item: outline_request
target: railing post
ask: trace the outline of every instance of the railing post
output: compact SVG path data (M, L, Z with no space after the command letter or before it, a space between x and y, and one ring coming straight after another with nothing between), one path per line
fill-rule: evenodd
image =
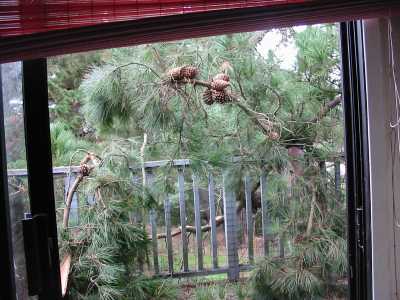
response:
M218 268L218 255L217 248L218 244L217 239L216 216L215 198L213 177L212 173L209 173L208 180L209 205L210 216L211 236L211 245L212 259L213 267L214 269Z
M157 214L156 212L153 208L150 212L150 221L151 227L152 243L153 265L155 274L159 274L160 273L158 257L158 247L157 228Z
M170 274L173 274L174 270L173 261L173 247L172 243L171 226L171 206L170 201L168 196L167 194L165 201L164 200L165 217L166 237L167 246L168 264L168 269Z
M248 254L249 263L252 264L254 263L254 256L253 235L253 219L252 204L251 185L250 178L247 174L244 179L245 191L246 213L247 234Z
M236 207L236 203L235 194L233 190L229 180L230 172L225 171L223 175L223 193L224 211L225 233L226 246L228 254L228 280L235 281L239 279L239 263L237 247L237 224Z
M185 203L184 182L184 172L182 168L178 168L178 179L179 201L180 214L181 232L182 255L183 265L183 271L186 272L189 270L188 263L188 240L186 230L186 207Z
M145 214L145 210L140 208L136 211L131 212L131 217L134 222L138 224L141 224L142 228L145 229L147 221L146 222ZM144 188L151 185L151 184L154 180L155 177L151 169L145 169L145 182L142 182ZM139 271L143 272L144 270L144 261L142 256L139 256L138 262L139 270ZM133 176L132 177L132 184L136 184L140 183L140 182L137 177ZM154 246L153 244L153 248L154 250ZM157 228L154 229L157 230ZM157 244L157 239L156 242Z
M193 184L194 206L195 218L196 238L197 244L197 252L198 266L198 270L203 270L203 251L202 234L201 223L200 204L199 189L198 187L197 178L195 174L192 175Z

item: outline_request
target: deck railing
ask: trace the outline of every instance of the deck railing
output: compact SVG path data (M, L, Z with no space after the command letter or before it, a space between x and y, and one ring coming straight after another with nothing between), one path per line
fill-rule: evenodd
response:
M158 214L156 210L151 210L148 215L148 225L149 235L151 239L152 262L148 265L146 271L158 276L185 277L226 273L229 280L235 280L239 278L240 272L250 270L254 264L256 256L264 256L275 255L283 257L285 253L285 243L283 237L272 235L269 211L269 200L267 196L267 188L268 178L266 172L262 172L259 178L261 195L261 219L262 237L255 236L255 223L252 204L252 185L250 176L244 176L242 183L244 187L245 204L244 211L244 224L241 224L236 205L236 194L229 185L227 178L228 174L222 174L222 205L218 210L224 214L217 219L216 192L214 176L210 171L207 180L209 220L207 225L202 225L201 208L198 176L191 171L191 182L193 197L194 226L189 226L187 222L188 216L185 183L185 174L190 168L190 160L183 159L170 161L149 161L144 164L148 184L152 184L153 170L157 168L169 165L177 169L177 194L179 210L179 234L172 233L173 225L171 219L171 204L170 195L164 195L163 215ZM53 168L54 176L63 177L64 192L67 193L70 185L80 170L79 166ZM70 218L71 222L78 222L79 216L79 202L78 195L74 195L71 207ZM333 175L336 195L340 198L340 162L335 162ZM7 175L15 177L23 177L27 175L26 170L9 170ZM223 226L223 233L225 244L222 248L218 240L218 226ZM207 267L204 260L205 249L204 244L209 242L209 261ZM192 243L195 242L194 254L190 256L190 239L192 232L194 235ZM220 247L226 251L225 264L221 263ZM163 270L163 265L160 261L166 253L167 260L167 270ZM240 245L238 233L239 228L243 229L244 238ZM261 245L262 250L255 253L254 244ZM161 249L161 239L165 239L165 249ZM143 166L130 168L135 173ZM175 266L177 255L180 260L180 266ZM239 258L239 246L245 250ZM93 196L88 196L87 203L93 202ZM271 253L272 244L278 250ZM196 265L191 264L192 258L196 258ZM206 238L204 232L210 232ZM180 240L174 237L180 235ZM160 230L160 223L164 224ZM191 230L187 231L188 225Z

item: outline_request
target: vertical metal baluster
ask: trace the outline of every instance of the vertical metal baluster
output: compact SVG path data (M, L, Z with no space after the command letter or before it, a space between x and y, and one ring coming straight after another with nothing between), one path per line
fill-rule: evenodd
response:
M157 214L156 212L153 208L150 212L150 221L151 227L152 243L153 261L155 275L160 273L158 257L158 248L157 229Z
M186 272L189 270L188 263L188 242L186 230L186 211L185 204L184 183L184 176L183 169L179 168L178 171L178 178L179 200L180 215L181 231L181 235L183 266L183 271Z
M168 263L168 269L170 274L174 273L173 258L173 247L172 243L171 226L171 208L170 201L168 195L164 202L165 216L166 236L167 247Z
M199 191L197 183L197 179L195 175L193 174L192 178L193 184L194 205L195 213L195 224L196 232L197 250L198 266L198 270L203 270L203 249L202 240L201 223L200 204Z
M217 239L216 216L215 197L214 188L213 175L209 172L208 181L209 205L210 216L211 234L211 247L212 259L213 267L214 269L218 268L218 255L217 248L218 246Z
M254 264L254 255L253 234L253 221L252 204L251 185L250 178L247 174L244 179L245 189L246 214L247 233L248 249L248 256L250 264Z
M239 261L237 248L238 244L237 239L237 230L236 205L235 194L230 186L229 186L227 177L230 175L228 173L224 173L223 177L223 181L224 191L223 189L224 209L225 233L226 246L228 254L228 280L234 281L239 279Z

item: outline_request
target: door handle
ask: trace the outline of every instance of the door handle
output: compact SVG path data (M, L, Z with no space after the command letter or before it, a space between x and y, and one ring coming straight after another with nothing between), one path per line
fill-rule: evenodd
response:
M43 290L43 283L50 268L49 259L50 261L50 256L48 236L48 224L47 215L43 214L34 215L32 218L28 213L22 221L24 241L25 255L27 276L28 290L29 296L32 296L41 294Z

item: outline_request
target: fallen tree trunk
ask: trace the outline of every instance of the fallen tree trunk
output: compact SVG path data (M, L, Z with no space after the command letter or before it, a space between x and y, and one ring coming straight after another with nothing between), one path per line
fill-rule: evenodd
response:
M67 193L66 205L64 209L63 218L63 227L66 231L68 228L69 219L72 201L74 195L79 185L82 181L84 177L89 175L94 168L94 164L92 165L87 165L90 161L94 162L98 157L92 153L88 153L81 162L80 165L81 168L79 174L74 181L73 185L69 189ZM70 272L71 264L72 257L70 253L66 253L60 265L60 269L62 293L62 297L64 298L67 292L68 282L68 277Z
M68 283L68 276L70 271L71 261L71 255L68 253L63 259L60 265L60 272L61 282L62 292L62 296L63 298L66 294Z
M88 176L93 169L95 165L88 165L89 161L94 161L96 157L94 154L88 153L83 159L80 163L81 170L80 170L79 174L74 181L72 185L69 189L67 193L66 205L64 209L63 218L63 228L67 229L68 226L71 207L73 197L79 185L85 176Z
M312 198L309 216L308 219L307 229L306 230L305 237L309 238L311 235L311 231L312 231L315 209L316 204L317 192L316 188L315 183L312 183L312 189L311 187L312 194Z
M216 216L215 221L216 221L216 225L217 227L224 223L224 216ZM187 232L192 233L196 233L196 230L195 226L188 225L185 227ZM174 237L180 235L182 232L182 227L179 227L179 228L171 233L171 236ZM211 231L211 225L209 224L202 226L201 229L202 232L206 232ZM166 238L166 234L164 233L160 233L162 234L157 234L157 239L164 239Z

